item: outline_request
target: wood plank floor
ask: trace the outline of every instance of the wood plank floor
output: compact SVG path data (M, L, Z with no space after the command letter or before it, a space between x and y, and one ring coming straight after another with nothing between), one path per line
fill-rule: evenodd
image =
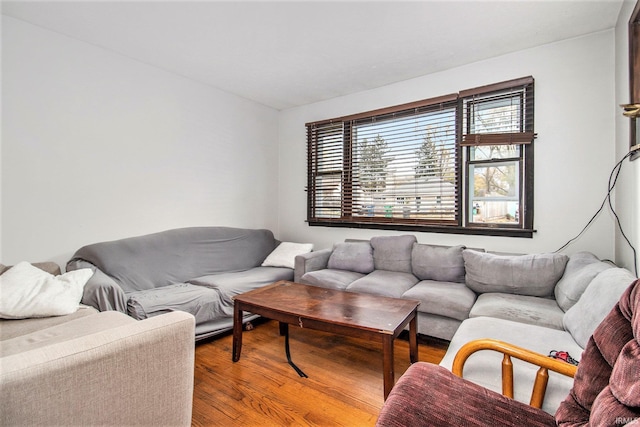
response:
M256 324L253 330L244 332L242 354L238 363L231 362L232 336L228 334L196 345L194 400L192 426L373 426L383 403L382 352L381 344L290 326L290 343L292 359L310 378L302 378L287 364L284 348L284 338L279 335L278 324L274 321L263 321ZM448 342L419 338L419 360L438 364L446 350ZM409 366L409 348L407 339L397 339L395 346L395 373L397 379Z

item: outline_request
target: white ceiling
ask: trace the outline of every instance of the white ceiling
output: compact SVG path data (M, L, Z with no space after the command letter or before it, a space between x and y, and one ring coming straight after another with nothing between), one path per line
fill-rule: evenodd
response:
M278 109L284 109L382 86L526 48L613 28L624 0L517 0L329 1L71 1L2 1L2 13L103 48Z

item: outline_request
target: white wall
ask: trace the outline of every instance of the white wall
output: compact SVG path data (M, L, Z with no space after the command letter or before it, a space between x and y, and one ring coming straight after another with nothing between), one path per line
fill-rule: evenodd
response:
M616 28L616 101L613 107L616 119L616 158L621 159L629 150L630 119L623 116L619 105L630 103L629 84L629 58L628 23L635 4L635 0L626 0L623 4ZM636 263L640 269L640 158L633 161L626 160L622 165L618 182L615 191L615 206L624 233L634 246L636 250ZM618 264L634 271L634 258L633 251L624 238L619 230L616 230L615 251L615 259Z
M537 231L532 239L522 238L453 235L429 233L414 233L421 243L460 244L500 251L527 252L554 251L579 232L598 208L606 193L609 173L615 162L614 139L615 135L614 118L614 31L610 30L575 39L526 50L365 92L287 110L280 113L280 164L284 165L280 171L280 230L282 238L313 242L319 250L345 238L368 238L376 235L399 234L393 231L316 227L306 225L306 146L305 123L424 99L496 82L531 75L535 78L535 129L538 135L535 145L535 227ZM566 253L588 249L603 258L614 259L614 229L611 215L603 214L592 225L584 236L566 249Z
M23 260L52 260L64 265L74 251L85 244L185 226L218 225L276 229L277 223L277 111L93 46L8 17L2 17L2 126L1 189L2 211L0 233L2 263L10 264Z
M415 233L421 242L467 245L502 251L532 252L553 251L579 232L604 199L610 169L626 150L628 124L621 116L618 104L627 101L628 86L621 74L626 71L626 30L607 31L508 55L341 98L282 111L277 111L9 17L2 17L2 106L0 258L5 264L26 260L53 260L63 264L75 250L85 244L182 226L222 225L271 228L281 239L313 242L320 249L348 237L362 238L399 232L306 226L306 122L390 106L527 75L536 78L536 121L535 226L538 231L533 239ZM619 235L616 241L612 215L606 212L565 253L587 250L631 268L632 254ZM616 190L616 206L627 234L637 246L639 239L640 161L626 163ZM627 0L621 15L630 14L633 5Z

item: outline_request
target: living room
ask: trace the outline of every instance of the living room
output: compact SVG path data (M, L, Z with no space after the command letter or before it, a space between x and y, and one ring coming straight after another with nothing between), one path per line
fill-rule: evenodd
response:
M385 63L383 50L353 70L338 68L339 74L353 78L340 93L319 72L292 65L311 58L300 53L328 26L321 21L334 16L356 19L364 8L373 20L399 20L427 14L428 8L448 8L445 2L403 2L403 15L392 12L396 2L330 3L330 10L318 3L309 6L319 21L296 23L297 40L262 32L267 24L282 29L288 21L308 16L302 3L202 2L201 7L221 7L204 13L175 1L155 10L160 3L2 2L2 189L0 217L0 259L7 266L22 261L53 261L63 267L77 249L88 244L183 227L208 225L271 229L281 241L313 243L315 249L330 248L335 242L401 234L396 230L308 226L307 219L307 182L306 123L389 107L526 76L535 77L535 231L532 238L417 232L412 232L421 243L478 247L497 252L538 253L554 251L579 234L604 201L612 168L628 153L630 120L622 115L620 105L629 103L628 23L635 1L574 2L575 15L563 8L572 27L595 14L602 22L557 40L543 38L553 31L541 22L535 35L542 40L514 50L502 50L484 57L464 56L441 69L407 76L400 65ZM274 87L289 97L273 99L246 80L207 82L207 75L217 68L252 69L259 73L263 62L273 58L245 56L241 44L268 43L279 39L282 61L291 67L291 74L277 80L282 86ZM639 258L626 241L609 210L605 209L564 252L589 251L632 271ZM637 247L640 237L640 161L623 161L612 199L624 234ZM198 52L184 48L206 28L228 28L234 22L237 29L210 41L210 51ZM379 77L395 73L404 77L376 85L374 79L362 84L356 74L379 66ZM168 38L183 30L188 35L171 42L146 45L144 34L160 34L164 25ZM304 92L296 76L308 73L317 78L317 94ZM216 58L223 45L239 43L235 53ZM473 42L486 23L474 27L466 37ZM186 64L174 64L176 50L183 50ZM421 55L422 43L413 40L410 53ZM127 45L146 53L141 58L128 54ZM162 57L164 48L174 51L174 56ZM107 33L113 45L100 44ZM486 2L486 8L507 7ZM349 39L349 46L367 43ZM254 89L253 100L245 91Z
M579 233L605 197L611 168L628 150L629 122L618 105L628 103L628 63L626 27L633 2L620 2L621 14L602 31L486 59L385 86L296 107L275 109L225 92L7 15L3 15L3 133L2 258L5 265L23 260L53 260L64 265L74 251L86 244L185 226L208 224L272 229L280 240L312 242L319 249L348 238L364 238L393 231L310 227L306 224L306 123L405 103L529 75L536 78L535 235L530 239L425 233L419 239L440 244L464 244L499 251L528 253L553 251ZM634 256L618 231L613 216L603 212L571 250L588 250L628 268ZM638 162L624 162L613 199L624 230L633 242L638 242ZM60 6L54 2L36 6L51 18L55 13L44 8ZM3 9L11 11L12 2L4 2Z

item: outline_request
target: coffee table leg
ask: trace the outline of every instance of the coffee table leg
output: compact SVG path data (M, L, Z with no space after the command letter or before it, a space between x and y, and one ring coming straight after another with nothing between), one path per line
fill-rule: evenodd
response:
M384 396L385 401L393 387L395 381L394 366L394 339L392 335L387 335L383 337L383 376Z
M414 318L410 321L409 330L410 356L410 362L415 364L418 360L418 356L417 333L417 313L414 313Z
M243 311L239 308L239 304L236 300L234 303L234 309L233 332L233 348L232 361L237 362L240 358L242 343L242 325Z

